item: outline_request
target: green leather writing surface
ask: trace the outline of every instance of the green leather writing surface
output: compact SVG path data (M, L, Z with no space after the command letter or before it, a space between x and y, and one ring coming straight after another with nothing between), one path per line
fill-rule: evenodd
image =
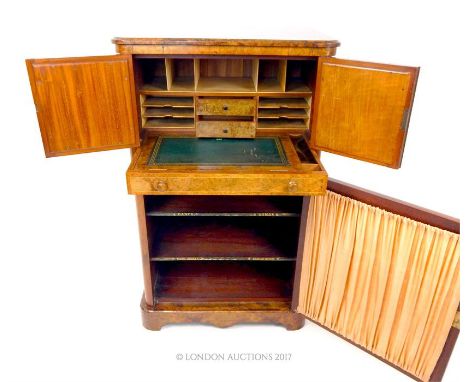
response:
M252 139L228 139L206 138L161 137L160 137L159 137L148 161L148 165L240 165L245 166L252 165L274 166L289 165L280 140L275 137L264 137Z

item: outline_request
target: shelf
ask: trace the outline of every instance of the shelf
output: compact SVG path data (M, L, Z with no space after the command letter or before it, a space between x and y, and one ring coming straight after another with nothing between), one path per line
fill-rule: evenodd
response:
M142 116L147 117L172 117L176 118L185 117L189 117L193 118L194 112L193 108L183 108L177 107L179 108L167 107L159 107L157 108L147 108Z
M258 127L259 129L266 128L297 128L306 129L307 127L305 120L288 119L284 118L280 118L276 119L259 119L258 122Z
M197 66L199 71L197 75L198 78L197 91L216 92L255 92L258 75L258 60L253 59L233 58L217 58L215 59L200 59Z
M164 78L156 78L151 81L151 82L146 84L142 86L142 90L145 91L156 91L160 92L163 91L167 91L167 86L166 79Z
M259 81L258 88L258 92L284 92L284 90L279 82L273 79L266 79L268 80L264 80L260 83Z
M310 106L305 98L265 98L261 97L259 100L259 108L289 108L309 108Z
M302 197L280 197L240 196L220 196L215 198L208 196L146 196L145 201L146 215L149 216L250 216L269 217L296 217L300 216L302 205Z
M175 262L159 263L155 269L156 279L154 286L155 298L156 303L178 303L188 304L198 302L220 302L225 303L259 301L290 301L292 293L292 284L294 264L259 262L211 262L207 261L195 262L182 262Z
M302 109L295 109L281 108L276 109L260 109L258 115L259 118L278 118L283 117L281 118L296 119L303 119L308 117L306 110Z
M169 117L171 118L154 118L148 119L145 123L143 127L146 128L171 127L172 128L178 127L185 128L190 127L194 127L194 118L175 118Z
M178 91L182 92L193 91L194 89L194 79L192 78L177 78L172 81L171 86L169 90L172 91Z
M197 87L197 91L204 92L255 92L255 86L253 81L251 78L219 77L206 77L204 78L200 78Z
M286 92L309 92L312 90L311 89L308 85L304 83L300 80L292 80L288 82L287 83L286 88Z
M143 102L142 106L147 107L145 106L154 107L194 107L193 97L160 97L146 96Z
M291 307L291 302L289 298L278 298L261 301L252 301L248 302L244 301L232 301L227 302L217 301L196 301L192 300L184 301L164 302L158 301L154 306L154 310L173 311L255 311L290 311ZM170 299L167 297L163 297L163 301Z
M156 230L153 237L153 246L151 250L151 261L192 260L257 260L280 261L294 261L296 257L299 218L284 219L232 217L221 217L159 217L155 224Z

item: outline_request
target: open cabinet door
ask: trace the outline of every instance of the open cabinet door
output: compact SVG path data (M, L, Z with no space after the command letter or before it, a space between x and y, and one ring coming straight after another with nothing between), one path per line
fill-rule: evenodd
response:
M311 145L316 149L338 154L394 168L400 168L419 68L362 62L326 57L319 57L311 134Z
M27 67L45 152L47 157L139 146L139 138L131 55L117 55L113 56L26 60Z
M292 309L303 315L415 379L425 381L439 381L442 377L459 331L460 276L459 271L459 221L412 205L339 182L330 180L326 196L305 199L304 212L307 223L302 225L301 235Z

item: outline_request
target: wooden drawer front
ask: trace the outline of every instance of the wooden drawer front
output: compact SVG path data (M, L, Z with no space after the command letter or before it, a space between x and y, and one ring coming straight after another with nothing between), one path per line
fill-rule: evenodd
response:
M254 99L245 99L213 98L199 98L197 105L197 111L198 115L222 115L231 116L229 115L238 116L254 116L256 107Z
M215 138L220 138L224 137L229 138L255 138L255 122L235 121L201 121L197 122L196 131L196 137Z
M327 173L322 172L314 174L218 174L206 174L188 175L184 174L158 175L151 176L127 174L128 193L139 195L143 194L152 195L172 195L176 194L183 195L301 195L320 195L325 193L327 181Z

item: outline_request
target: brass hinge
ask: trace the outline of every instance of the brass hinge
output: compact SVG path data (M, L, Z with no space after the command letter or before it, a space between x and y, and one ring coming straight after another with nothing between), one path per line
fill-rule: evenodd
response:
M456 329L460 330L460 311L457 311L454 318L452 325L452 327L456 328Z

